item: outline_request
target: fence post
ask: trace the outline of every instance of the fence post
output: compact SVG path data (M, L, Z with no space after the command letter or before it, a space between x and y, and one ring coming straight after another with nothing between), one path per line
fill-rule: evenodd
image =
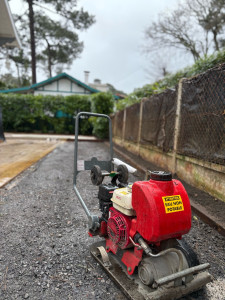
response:
M3 120L1 106L0 109L0 140L5 141L5 138L3 128Z
M122 135L122 145L124 145L125 136L126 122L126 107L124 110L123 120Z
M177 170L177 160L176 162L177 149L178 141L180 130L181 107L182 99L182 92L183 80L186 78L181 78L183 79L180 79L178 86L177 100L176 107L175 126L174 131L174 139L173 156L172 169L172 173L175 174Z
M146 98L143 98L140 103L140 109L139 122L138 137L138 155L140 155L140 144L141 138L142 124L143 108L143 103L145 99Z

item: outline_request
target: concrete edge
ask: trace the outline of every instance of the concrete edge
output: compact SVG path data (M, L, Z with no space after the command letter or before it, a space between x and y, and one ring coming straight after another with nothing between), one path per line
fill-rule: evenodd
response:
M18 133L14 133L6 132L5 135L6 140L15 139L19 139L23 140L23 139L27 140L31 139L32 140L56 140L63 141L74 142L75 138L75 135L67 135L47 134L34 134ZM80 142L84 141L85 142L102 142L102 140L98 138L93 136L89 136L79 135L78 137L78 141Z

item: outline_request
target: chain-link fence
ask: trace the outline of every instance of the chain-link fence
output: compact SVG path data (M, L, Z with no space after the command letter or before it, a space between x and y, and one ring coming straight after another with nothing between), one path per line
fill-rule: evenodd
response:
M180 120L180 126L177 151L181 154L194 157L208 161L221 164L225 164L225 84L225 63L224 65L211 69L205 73L191 79L184 80L182 87L182 100Z
M126 121L125 128L124 137L127 141L131 141L137 143L139 138L138 136L139 132L139 128L140 112L140 103L137 103L131 106L126 109Z
M116 136L120 138L123 138L123 123L124 115L124 111L118 111L120 112L116 113L112 119L113 136Z
M151 97L143 102L142 115L141 129L141 133L140 142L143 144L149 143L158 147L166 151L173 148L173 140L175 119L175 115L176 107L175 108L176 100L176 90L167 90L160 94Z
M174 90L167 90L159 95L154 95L147 99L143 99L141 104L139 103L127 108L123 111L116 113L113 120L113 124L114 136L122 138L129 142L139 143L143 145L147 144L156 146L166 152L173 150L179 154L196 158L215 163L225 165L225 124L224 120L225 116L225 63L204 73L190 79L183 79L181 89L180 109L178 109L179 104L178 97L178 87ZM174 143L175 123L179 125L176 129L177 141L177 147Z

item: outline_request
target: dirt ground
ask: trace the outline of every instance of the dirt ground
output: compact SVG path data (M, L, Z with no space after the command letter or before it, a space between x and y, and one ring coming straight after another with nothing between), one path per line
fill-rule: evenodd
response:
M32 166L0 190L0 299L9 300L32 299L37 300L98 299L119 300L126 299L122 293L114 284L90 255L88 247L99 238L91 239L87 233L87 218L74 193L73 188L73 143L64 143L47 156ZM193 217L193 226L186 239L197 253L202 263L207 262L211 264L210 272L214 277L214 281L206 286L203 292L193 295L194 299L209 300L225 300L225 264L224 260L225 250L225 239L210 227L202 223L197 217ZM89 172L79 173L78 186L83 198L87 200L87 204L93 213L99 214L98 207L97 188L91 185ZM105 160L108 150L105 144L83 142L79 144L80 158L90 159L93 155ZM140 180L142 175L136 178L131 177L130 181Z
M7 142L1 143L0 148L0 189L4 185L10 181L16 176L36 162L57 147L61 142L54 140L47 140L15 139L7 139Z

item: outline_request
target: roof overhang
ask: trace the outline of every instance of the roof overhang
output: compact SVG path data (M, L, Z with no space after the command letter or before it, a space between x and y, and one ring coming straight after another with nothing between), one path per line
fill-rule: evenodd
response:
M16 30L12 15L7 0L1 0L0 3L0 47L5 46L3 47L14 48L16 47L21 48L21 43L18 35Z

